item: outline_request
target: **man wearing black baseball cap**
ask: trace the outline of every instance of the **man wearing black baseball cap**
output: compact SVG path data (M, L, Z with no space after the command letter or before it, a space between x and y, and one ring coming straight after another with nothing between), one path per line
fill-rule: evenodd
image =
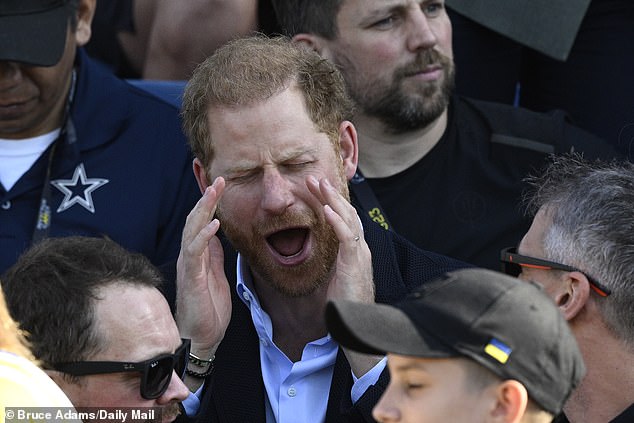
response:
M65 49L67 33L67 23L69 16L69 0L43 0L39 1L25 0L3 0L0 4L0 25L3 29L0 39L0 48L2 60L24 63L37 66L51 66L56 64L60 59ZM86 36L85 28L81 28L82 38Z
M580 352L566 322L552 301L536 286L496 272L482 269L467 269L449 273L441 278L426 284L396 305L364 304L346 301L330 302L325 310L329 333L345 348L368 354L387 354L391 381L372 414L379 422L549 422L560 412L565 401L584 375L585 369Z
M141 252L159 267L175 262L178 255L182 230L186 217L200 196L191 168L192 157L182 130L177 108L119 79L87 56L82 47L89 41L96 0L0 0L0 273L8 269L29 246L44 238L73 235L100 236L105 234L129 250Z

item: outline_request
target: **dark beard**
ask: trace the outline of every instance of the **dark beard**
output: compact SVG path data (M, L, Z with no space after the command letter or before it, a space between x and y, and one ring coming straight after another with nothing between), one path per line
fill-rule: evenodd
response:
M344 74L351 96L360 110L367 115L376 118L382 122L390 133L400 134L424 128L436 120L448 107L450 97L454 89L454 68L453 61L434 50L423 50L413 63L397 70L394 75L392 82L389 86L365 83L356 86L351 75L346 72ZM420 87L414 92L404 93L401 85L403 79L432 64L441 64L444 77L439 85L435 82L421 83ZM347 64L343 69L353 69Z
M151 422L161 422L163 418L168 418L168 417L172 420L176 419L181 413L180 403L172 403L159 410L160 411L154 420L148 420Z
M328 283L332 276L335 266L339 245L339 241L332 227L324 219L319 219L312 213L294 214L288 213L284 215L272 218L263 224L256 227L252 225L235 225L228 219L224 218L220 206L217 211L224 233L235 249L243 255L254 275L268 284L281 294L293 298L311 295L320 287ZM311 257L302 264L291 267L283 267L271 260L263 234L282 227L309 227L315 240L315 249Z

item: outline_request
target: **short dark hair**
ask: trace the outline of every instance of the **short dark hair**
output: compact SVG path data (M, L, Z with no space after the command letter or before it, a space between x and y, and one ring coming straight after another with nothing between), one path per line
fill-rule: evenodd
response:
M336 18L344 0L271 0L280 26L285 35L292 37L299 33L309 33L319 35L327 39L332 39L336 37L338 33L336 22Z
M163 280L159 272L143 255L129 252L110 239L74 236L70 237L45 239L27 250L3 276L2 283L10 313L25 331L33 352L44 368L52 368L53 363L83 360L105 347L95 328L94 309L100 289L111 284L120 283L158 288Z

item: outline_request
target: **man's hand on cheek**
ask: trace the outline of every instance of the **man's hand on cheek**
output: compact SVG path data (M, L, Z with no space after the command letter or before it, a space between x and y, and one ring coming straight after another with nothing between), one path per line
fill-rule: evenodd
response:
M344 196L334 188L327 178L319 180L312 176L307 178L307 185L311 193L319 200L323 207L323 212L327 223L332 226L339 241L339 250L337 258L335 278L330 284L328 292L328 299L346 299L371 303L374 302L374 285L370 250L363 236L363 229L356 210Z

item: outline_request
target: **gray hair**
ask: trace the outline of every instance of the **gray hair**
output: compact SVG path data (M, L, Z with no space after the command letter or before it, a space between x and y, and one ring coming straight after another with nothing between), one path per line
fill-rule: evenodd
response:
M612 294L596 302L604 321L613 333L634 350L634 164L626 161L586 161L578 153L551 157L551 162L542 174L527 179L532 188L525 198L528 212L535 215L540 208L544 209L552 220L552 225L546 230L543 241L543 247L548 259L580 269L612 290Z

